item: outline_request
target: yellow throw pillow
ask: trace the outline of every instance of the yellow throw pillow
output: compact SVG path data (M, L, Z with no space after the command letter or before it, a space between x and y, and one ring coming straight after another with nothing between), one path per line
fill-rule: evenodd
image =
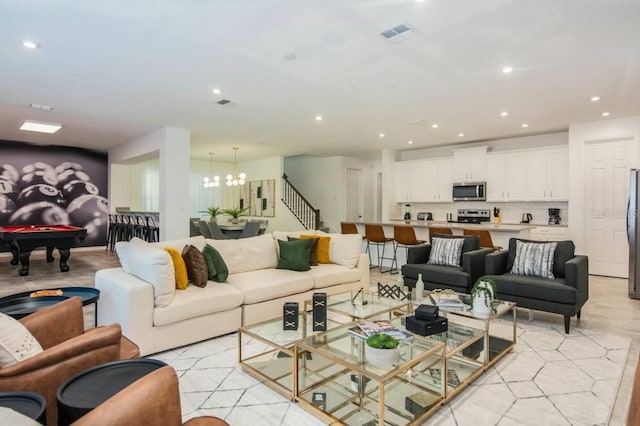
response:
M311 235L300 235L300 239L309 239L313 238L319 240L317 246L317 260L319 264L327 264L331 263L330 256L329 257L330 238L329 236Z
M182 257L180 252L174 248L168 247L163 249L170 255L173 262L175 279L175 283L176 289L185 290L188 286L188 279L186 265Z

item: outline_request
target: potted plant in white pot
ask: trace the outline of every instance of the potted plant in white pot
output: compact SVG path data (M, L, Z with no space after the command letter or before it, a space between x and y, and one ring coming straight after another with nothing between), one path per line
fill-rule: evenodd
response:
M382 366L391 365L397 363L399 359L399 341L390 335L383 333L376 333L371 335L366 339L365 354L367 361L373 364Z
M475 283L471 291L472 307L475 314L488 315L492 312L491 303L495 298L497 292L495 282L489 278L480 278Z
M216 206L210 206L204 211L199 211L199 213L206 213L210 215L210 222L216 222L217 220L217 216L223 214L223 212L221 208Z
M238 223L239 221L239 217L247 215L246 214L247 208L235 207L232 208L222 209L221 213L226 215L231 216L230 222L233 223Z

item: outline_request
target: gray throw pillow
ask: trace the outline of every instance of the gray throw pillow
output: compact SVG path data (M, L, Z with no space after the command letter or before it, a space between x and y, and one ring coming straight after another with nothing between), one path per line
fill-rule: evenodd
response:
M464 242L464 238L441 238L433 237L431 243L432 247L431 248L428 264L452 266L460 266L461 255Z
M527 243L520 241L516 241L516 245L515 258L510 272L513 274L539 277L543 278L554 279L553 268L555 251L557 246L557 242L543 243Z

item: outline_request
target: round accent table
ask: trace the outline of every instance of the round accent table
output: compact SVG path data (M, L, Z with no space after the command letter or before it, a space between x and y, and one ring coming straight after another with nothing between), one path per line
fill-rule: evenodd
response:
M152 371L167 365L162 361L151 359L133 359L106 363L89 369L77 374L61 385L57 392L58 420L59 425L69 425L80 418L105 401L129 385Z
M3 407L9 408L29 418L33 419L43 425L46 424L46 403L45 398L35 392L15 391L13 392L0 392L0 406Z

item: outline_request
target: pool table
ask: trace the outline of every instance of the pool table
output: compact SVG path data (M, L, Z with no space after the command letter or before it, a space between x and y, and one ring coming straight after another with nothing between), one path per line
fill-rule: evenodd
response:
M60 255L60 270L66 273L69 269L67 262L70 256L70 248L74 246L75 239L84 240L87 234L86 229L68 225L25 225L23 226L6 226L0 227L0 240L7 244L11 250L13 257L10 263L17 266L19 260L21 267L18 274L25 277L29 272L29 260L32 250L39 247L46 247L46 259L48 263L54 261L53 252L54 248L57 248Z

